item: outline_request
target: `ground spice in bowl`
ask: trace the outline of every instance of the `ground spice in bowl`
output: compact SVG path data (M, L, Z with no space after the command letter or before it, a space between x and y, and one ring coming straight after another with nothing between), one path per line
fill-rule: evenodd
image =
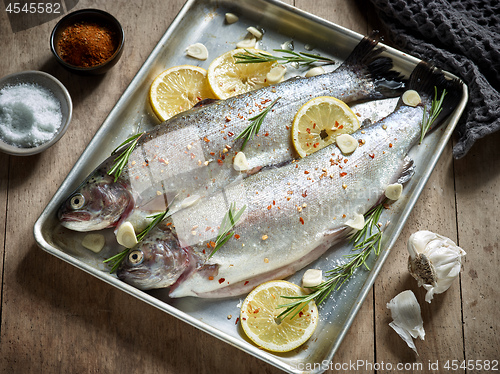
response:
M82 21L69 26L62 32L61 37L58 42L59 56L67 63L75 66L85 68L100 65L112 57L118 46L118 39L116 33L108 26L99 23Z

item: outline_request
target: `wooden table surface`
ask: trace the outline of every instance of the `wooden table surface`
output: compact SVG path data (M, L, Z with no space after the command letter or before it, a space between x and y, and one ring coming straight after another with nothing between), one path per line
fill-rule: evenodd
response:
M30 15L16 18L6 12L7 1L0 8L0 76L23 70L41 70L53 74L69 89L74 105L73 120L66 134L55 146L41 154L28 157L15 157L0 153L0 243L1 305L0 370L5 373L279 373L277 369L126 294L37 248L32 232L34 223L92 137L182 6L185 0L114 1L81 0L64 2L64 9L100 8L114 14L123 24L127 40L122 59L110 72L100 77L80 77L63 70L54 60L48 46L50 32L60 16L37 25ZM377 373L391 372L383 364L421 365L404 372L465 372L464 368L445 370L444 363L454 360L476 365L469 373L478 372L477 360L499 360L500 336L498 317L499 304L500 178L500 133L477 142L465 159L452 159L452 141L448 144L394 248L330 366L343 365L343 372L376 372L362 367L355 371L347 364L359 361L379 365ZM428 229L452 238L467 252L460 276L446 293L436 296L431 305L424 302L424 290L418 287L406 270L406 243L410 234L419 229ZM421 356L416 357L388 325L391 319L385 303L406 288L414 291L421 305L426 334L425 341L415 342ZM287 0L290 4L363 34L368 33L376 22L372 9L363 0ZM439 361L440 371L429 365Z

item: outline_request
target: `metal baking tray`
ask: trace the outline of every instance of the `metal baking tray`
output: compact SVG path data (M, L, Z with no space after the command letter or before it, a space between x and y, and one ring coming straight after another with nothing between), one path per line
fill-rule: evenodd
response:
M369 257L368 264L371 270L359 269L354 277L320 307L320 323L313 336L304 346L286 354L275 354L260 349L249 341L235 321L244 296L226 299L210 300L193 298L169 299L167 290L141 291L122 282L112 275L101 261L119 251L112 230L104 230L108 243L98 255L80 246L84 233L71 232L59 226L56 217L58 206L109 153L125 139L137 131L138 126L148 129L159 124L148 102L149 85L159 73L170 67L183 64L198 65L206 69L213 58L233 48L247 34L246 27L258 26L266 32L258 47L270 51L292 42L296 51L313 51L342 62L363 36L354 32L275 0L188 0L108 116L41 215L34 226L34 235L39 246L53 255L130 294L178 318L287 372L296 373L307 371L318 373L324 371L324 363L331 361L404 225L415 203L450 137L467 101L467 88L464 84L462 101L445 124L428 136L422 145L411 150L410 155L415 160L416 174L405 188L403 196L388 210L384 211L381 222L391 221L385 232L380 257ZM394 99L355 105L354 110L364 118L375 120L389 113L395 105ZM347 243L337 246L309 267L327 270L338 264L351 249ZM387 46L385 54L393 59L397 69L408 75L419 60ZM206 44L210 57L202 62L185 56L185 48L197 42ZM236 13L240 18L237 23L228 26L224 21L225 12ZM291 68L287 72L288 76L304 74L304 70ZM288 279L299 284L304 269Z

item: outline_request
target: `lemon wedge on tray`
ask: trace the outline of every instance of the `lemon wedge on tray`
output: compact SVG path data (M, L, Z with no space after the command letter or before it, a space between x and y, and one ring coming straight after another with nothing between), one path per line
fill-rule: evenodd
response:
M190 109L200 101L209 98L213 98L213 94L207 82L207 71L200 67L188 65L179 65L166 70L157 76L152 83L150 87L149 96L150 102L153 110L160 120L163 121L183 111Z
M310 301L294 318L288 316L278 321L278 316L285 308L276 308L280 305L286 304L293 301L280 296L294 296L305 295L303 289L292 283L282 280L265 282L255 288L246 298L242 305L240 313L240 323L248 338L260 347L273 352L288 352L298 347L307 341L312 335L318 325L318 310L314 301Z
M246 52L242 49L236 49L227 52L214 59L209 66L208 71L208 82L215 96L220 99L226 99L230 97L263 87L269 86L270 82L266 79L268 74L276 63L274 61L270 62L256 63L236 63L237 59L233 55ZM260 50L248 48L249 51L256 53L267 53Z
M321 96L310 100L301 107L296 114L292 126L292 141L295 149L302 158L313 153L320 149L333 143L339 134L350 134L359 129L360 125L358 118L354 112L342 101L333 97Z

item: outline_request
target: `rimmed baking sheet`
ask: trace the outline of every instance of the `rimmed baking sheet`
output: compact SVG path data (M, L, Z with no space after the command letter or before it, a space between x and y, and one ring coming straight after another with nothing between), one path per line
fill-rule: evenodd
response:
M40 247L55 256L124 291L287 372L323 372L333 357L403 227L406 220L450 137L467 101L467 87L463 85L462 101L444 125L429 135L421 146L413 148L410 154L416 165L415 175L405 188L403 197L382 214L381 222L390 221L384 236L381 256L369 258L370 272L360 269L350 281L321 306L319 326L313 336L304 346L285 354L275 354L259 349L247 339L236 322L241 302L244 297L214 300L192 298L170 299L167 290L141 291L118 280L101 261L118 252L119 247L109 244L97 255L80 246L84 233L71 232L57 225L56 213L60 204L101 161L105 159L116 146L140 128L146 130L160 124L148 104L148 90L153 79L162 71L175 65L190 64L207 68L213 58L235 47L247 34L246 27L257 26L266 32L258 47L270 51L292 42L296 51L313 51L342 62L363 36L275 0L256 0L251 2L240 0L189 0L185 5L121 97L37 221L34 228L35 238ZM355 105L354 110L364 118L375 120L389 113L396 103L395 99ZM342 256L351 251L349 245L343 244L335 247L309 267L328 269L342 261ZM388 47L384 54L393 59L398 70L408 75L419 60ZM210 52L207 61L194 60L186 56L185 47L198 42L205 44ZM229 25L224 22L225 12L236 13L240 18L237 23ZM305 70L289 68L287 76L303 75ZM298 285L304 269L289 278ZM114 242L112 230L105 230L108 244Z

